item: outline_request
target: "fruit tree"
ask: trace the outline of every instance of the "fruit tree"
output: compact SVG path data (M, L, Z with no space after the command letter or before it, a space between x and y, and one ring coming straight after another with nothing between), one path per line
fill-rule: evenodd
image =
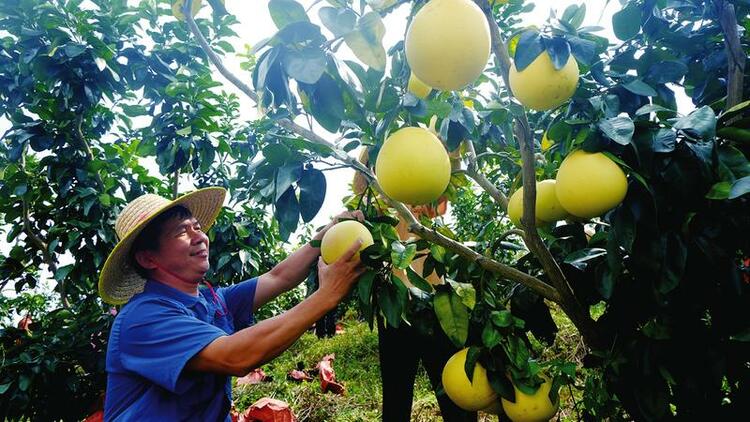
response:
M127 2L94 0L94 9L77 8L81 1L8 0L0 4L0 26L10 33L0 45L0 111L12 124L3 141L2 210L15 248L0 268L22 290L43 264L53 268L57 294L97 306L91 284L105 249L115 239L107 224L120 205L140 191L176 192L181 174L189 173L198 185L219 184L232 188L232 204L214 236L219 276L259 271L275 249L253 232L265 223L254 206L272 205L279 240L286 238L319 211L327 184L321 170L348 165L361 176L345 206L362 210L374 242L359 253L368 268L353 291L365 319L443 330L461 351L442 374L446 392L460 405L506 415L513 420L548 420L557 412L562 392L577 390L582 401L574 406L580 419L693 420L736 420L748 414L750 385L750 289L747 264L750 253L750 81L747 66L750 5L746 0L622 0L609 23L616 39L601 35L602 27L584 26L586 6L576 5L526 27L519 17L535 6L525 0L330 0L322 2L267 1L276 32L240 54L227 42L237 21L219 0L208 0L194 17L190 11L196 0L184 0L173 18L171 2L148 0L129 8ZM15 353L18 365L0 375L1 409L36 394L27 388L36 376L22 362L38 356ZM563 314L581 336L585 356L580 362L542 356L559 331L551 314ZM237 97L219 93L215 71L259 109L259 118L249 123L237 123ZM430 207L446 199L455 205L454 220L416 218L412 206ZM408 21L397 43L385 47L386 20L401 12ZM171 184L151 179L135 158L152 156ZM64 252L83 254L80 262L56 269L54 264ZM411 297L428 297L430 312L416 312ZM401 218L415 237L404 242L395 229ZM20 329L3 336L4 346L23 336ZM434 272L446 282L433 287L424 277ZM132 121L141 115L152 118L145 130ZM227 63L229 54L243 59L236 70ZM229 254L239 248L256 251L254 256ZM420 259L421 275L409 265ZM680 96L691 104L678 109Z

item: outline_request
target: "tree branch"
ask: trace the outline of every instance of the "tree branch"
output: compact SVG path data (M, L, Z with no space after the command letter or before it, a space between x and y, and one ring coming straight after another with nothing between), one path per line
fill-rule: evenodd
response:
M714 0L714 4L716 8L720 25L724 34L724 40L728 58L727 97L725 108L726 110L742 102L744 77L746 57L742 49L740 37L737 29L738 25L734 5L726 0Z
M503 264L476 252L460 243L446 237L434 230L425 227L417 223L411 223L409 226L409 231L416 234L421 238L443 246L455 252L465 258L478 264L483 268L504 278L521 283L531 288L545 298L556 303L560 303L561 299L560 295L554 288L535 277Z
M333 152L334 157L363 174L373 189L378 192L388 205L397 211L407 222L412 232L422 237L459 254L478 263L484 268L503 277L523 284L534 290L546 298L559 303L560 297L551 286L534 277L484 256L448 238L421 225L408 208L403 204L388 197L381 188L372 172L363 164L312 131L300 126L288 119L284 118L275 121L277 125L314 143L326 146ZM191 31L201 47L206 53L212 63L222 75L255 102L258 103L258 95L248 86L226 69L221 60L212 50L196 24L190 13L185 13L186 21ZM189 8L191 0L187 0L185 8Z
M89 162L93 162L94 156L92 151L83 133L82 127L83 119L83 115L79 115L76 122L76 134L85 154ZM105 186L103 181L97 169L94 173L95 179L102 193L105 193Z
M602 345L594 323L590 317L585 307L580 304L560 267L537 232L535 212L536 196L536 182L535 161L530 127L525 112L521 116L517 116L514 123L514 134L518 142L523 162L522 166L523 186L523 214L521 220L525 235L523 237L528 248L539 260L544 270L561 298L560 305L579 330L590 346L597 346ZM498 62L505 85L509 89L510 85L509 81L510 59L506 46L501 38L498 26L494 18L490 4L487 0L475 0L476 4L484 11L490 30L493 51Z
M466 142L468 150L467 153L467 158L468 164L466 174L480 185L493 199L501 207L503 211L507 211L508 198L488 179L479 170L476 152L472 141L467 140Z
M54 276L57 272L57 268L56 263L48 248L48 244L41 239L34 231L31 224L28 202L24 199L22 199L22 214L24 231L28 237L33 246L37 248L42 254L43 260L47 265L49 270ZM64 307L69 308L70 305L65 294L65 281L64 279L60 281L60 290L61 300ZM21 166L25 172L25 158L22 152L21 159Z

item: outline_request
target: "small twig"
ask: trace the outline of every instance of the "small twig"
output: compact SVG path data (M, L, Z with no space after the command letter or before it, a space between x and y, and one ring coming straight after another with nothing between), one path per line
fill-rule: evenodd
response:
M507 210L508 199L492 182L488 180L484 174L479 171L476 152L472 141L466 140L467 150L468 148L467 154L468 168L467 166L466 174L478 183L493 199L501 207L503 211Z
M83 133L82 127L83 119L83 115L79 115L76 121L76 134L86 155L89 162L93 162L94 158L93 153ZM95 179L102 193L106 192L105 191L105 186L97 169L94 173Z

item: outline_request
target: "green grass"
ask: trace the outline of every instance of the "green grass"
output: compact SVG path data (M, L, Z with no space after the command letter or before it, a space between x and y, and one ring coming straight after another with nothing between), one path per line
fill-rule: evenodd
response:
M377 331L371 331L366 324L356 320L351 313L343 321L345 332L332 338L318 339L311 331L305 334L285 352L262 368L266 374L273 377L272 381L254 385L238 386L234 388L236 410L243 411L260 398L269 397L285 401L289 404L300 422L337 421L377 421L381 419L382 388L379 369ZM321 392L319 379L299 384L286 380L286 374L302 362L305 369L313 368L322 357L332 353L336 354L333 364L337 380L346 386L346 396ZM584 350L578 333L564 314L553 306L552 314L560 330L554 344L542 353L541 360L560 358L580 362ZM415 384L411 421L416 422L430 422L442 420L437 403L424 369L420 367ZM560 391L561 409L557 416L563 421L577 420L569 388ZM480 414L479 421L497 421L497 416ZM575 401L581 401L581 392L573 388Z
M233 391L237 410L243 411L261 397L271 397L285 401L290 405L299 421L376 421L381 419L382 388L379 369L377 331L370 331L367 324L348 318L343 324L345 332L332 338L319 339L312 333L308 332L280 356L262 367L265 373L273 377L272 381L254 385L236 386ZM337 380L343 383L347 390L345 396L321 392L319 379L299 384L286 380L286 372L296 368L297 362L302 362L306 369L313 368L322 357L335 352L334 368ZM440 420L438 405L424 370L420 368L417 377L413 402L412 421L426 422Z

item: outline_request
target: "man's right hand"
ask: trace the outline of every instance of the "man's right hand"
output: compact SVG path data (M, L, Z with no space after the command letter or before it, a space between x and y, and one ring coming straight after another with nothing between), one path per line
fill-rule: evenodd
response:
M318 263L318 270L319 290L323 296L332 300L331 307L335 306L346 296L358 279L366 270L364 266L361 262L357 254L362 243L358 238L347 251L336 261L330 265L325 263L320 256Z

